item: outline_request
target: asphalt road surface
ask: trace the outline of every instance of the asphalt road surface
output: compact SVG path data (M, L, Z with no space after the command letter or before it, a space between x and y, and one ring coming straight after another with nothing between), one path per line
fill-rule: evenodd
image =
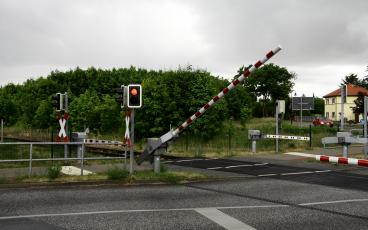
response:
M243 178L210 182L192 183L181 185L152 185L130 186L108 185L39 187L27 188L0 188L0 229L128 229L270 229L368 229L368 176L343 172L336 170L327 170L279 165L266 162L257 162L216 159L208 160L200 159L168 161L169 164L197 168L205 170L243 175Z

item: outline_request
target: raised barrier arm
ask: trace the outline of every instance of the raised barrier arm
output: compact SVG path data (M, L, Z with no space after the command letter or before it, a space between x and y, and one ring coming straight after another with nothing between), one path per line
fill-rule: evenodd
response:
M162 136L156 141L147 146L143 153L142 153L137 160L137 163L140 164L151 154L158 148L169 141L174 137L179 135L183 130L191 124L212 106L240 83L244 81L253 72L261 66L281 50L281 46L279 46L274 49L268 52L263 59L259 60L252 66L244 71L242 75L225 88L217 95L214 97L206 104L202 107L194 114L178 127L174 130L171 130Z

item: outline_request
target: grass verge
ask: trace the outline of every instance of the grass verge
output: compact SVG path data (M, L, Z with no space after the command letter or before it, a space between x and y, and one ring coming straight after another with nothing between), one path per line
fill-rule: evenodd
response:
M46 175L47 176L20 177L11 179L5 178L0 177L0 184L16 184L20 185L25 184L45 184L47 185L50 181L52 184L59 183L69 183L88 182L95 183L113 181L124 184L157 183L161 183L176 184L185 183L191 181L197 181L209 179L210 177L206 175L198 173L191 172L175 171L164 170L160 173L155 173L150 170L142 171L138 171L131 175L126 171L121 169L116 168L112 168L104 173L93 174L89 175L81 176L70 176L62 175L56 178L50 178Z

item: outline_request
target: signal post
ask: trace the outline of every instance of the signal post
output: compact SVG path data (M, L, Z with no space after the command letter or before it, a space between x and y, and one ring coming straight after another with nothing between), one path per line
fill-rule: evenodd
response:
M134 170L133 166L134 156L134 108L141 108L142 104L142 88L140 84L131 84L127 86L122 85L119 90L118 88L119 96L115 100L121 104L121 108L128 108L125 114L126 130L124 138L125 143L129 147L130 151L130 165L129 170L130 174L133 174ZM129 123L131 127L129 129Z

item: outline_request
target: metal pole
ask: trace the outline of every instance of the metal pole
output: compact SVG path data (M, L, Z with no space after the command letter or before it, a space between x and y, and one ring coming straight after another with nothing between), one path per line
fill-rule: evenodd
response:
M134 152L134 109L131 109L131 116L130 120L131 124L131 132L130 136L131 140L130 153L130 168L129 170L130 174L133 174L134 170L133 168Z
M30 158L29 163L29 171L28 176L31 177L32 173L32 156L33 144L30 144L30 148L29 157Z
M368 97L366 96L364 96L364 113L363 117L364 127L364 138L367 138L367 111ZM367 158L367 150L368 152L367 146L368 148L367 144L364 144L364 156L366 160Z
M276 122L276 129L275 134L277 135L279 134L278 129L278 103L276 106L275 118ZM276 149L276 153L280 152L279 151L279 142L278 138L275 139Z
M349 145L345 144L343 146L343 157L347 158L348 156L348 146Z
M343 94L345 94L345 92L343 92L344 88L344 86L343 86L339 89L341 89L341 93L340 91L341 97L341 117L340 115L341 123L341 131L345 130L344 129L344 107Z
M303 102L302 98L303 98L301 95L300 100L300 127L302 127L302 111L303 107L302 106Z
M3 127L4 121L5 120L1 119L1 142L3 142Z
M312 125L309 125L309 139L310 137L309 144L310 149L312 146Z
M84 164L84 156L85 146L86 145L82 144L81 149L81 176L83 176Z
M65 113L68 113L68 96L67 92L65 92L64 97L65 99L64 104L65 108L64 106ZM64 146L64 158L67 159L68 157L68 146L66 143ZM68 134L68 121L67 119L65 126L65 132L67 136Z
M157 149L154 153L154 173L160 173L160 154L162 150L161 149L160 147L159 149Z

